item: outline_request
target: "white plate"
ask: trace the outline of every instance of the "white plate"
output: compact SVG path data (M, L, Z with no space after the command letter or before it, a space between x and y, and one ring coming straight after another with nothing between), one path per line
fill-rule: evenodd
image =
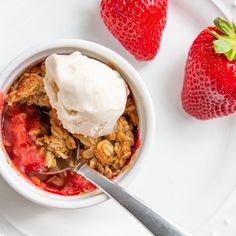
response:
M62 38L79 38L98 42L118 52L133 64L140 73L148 87L154 101L157 127L155 141L150 153L149 161L129 188L133 192L167 217L194 233L199 232L198 235L209 235L218 220L223 218L221 214L215 221L211 219L225 203L235 189L236 183L236 160L235 156L236 150L234 143L236 139L236 125L234 116L204 122L195 120L185 114L181 109L180 96L185 62L188 50L193 40L201 29L211 24L213 19L221 14L213 4L207 0L190 1L186 0L170 0L167 26L163 38L161 49L155 60L147 63L140 63L134 60L111 35L106 29L99 15L99 1L91 0L82 1L76 0L38 0L0 0L1 29L0 40L1 49L0 58L0 70L23 49L41 41ZM69 236L80 235L84 236L97 235L150 235L144 228L112 201L88 209L72 210L62 210L46 208L34 204L24 199L12 190L4 181L0 178L0 212L9 222L26 235L40 236L65 235ZM18 234L7 231L5 222L0 217L0 222L5 225L5 234L11 236ZM228 227L227 236L236 234L236 229L232 230ZM229 225L233 222L224 220L224 225ZM220 228L221 235L226 235L224 229ZM233 197L231 201L236 203Z

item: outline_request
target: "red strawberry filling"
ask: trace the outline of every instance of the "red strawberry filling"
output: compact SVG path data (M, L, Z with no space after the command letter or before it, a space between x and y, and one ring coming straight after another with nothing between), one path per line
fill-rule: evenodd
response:
M37 107L33 106L22 105L17 107L9 107L4 111L3 134L4 144L7 151L16 169L17 169L37 186L47 191L63 195L76 195L82 192L89 192L94 190L96 187L83 177L79 175L72 173L66 173L62 175L56 175L41 179L35 176L31 177L29 175L32 171L36 172L45 170L44 155L43 151L37 148L34 142L33 136L31 133L37 130L39 130L42 124L40 119L40 115Z
M29 173L33 171L40 171L44 170L44 157L42 152L37 148L32 139L29 132L35 129L39 129L41 124L40 125L40 120L37 111L35 107L23 106L17 107L9 108L4 118L3 130L4 136L4 144L8 153L10 156L17 169L24 173Z
M46 184L44 187L44 189L50 192L51 192L63 195L75 195L79 194L83 192L90 192L96 189L96 187L86 179L82 176L74 173L72 172L68 172L64 178L61 178L61 176L54 176L51 178L47 179Z

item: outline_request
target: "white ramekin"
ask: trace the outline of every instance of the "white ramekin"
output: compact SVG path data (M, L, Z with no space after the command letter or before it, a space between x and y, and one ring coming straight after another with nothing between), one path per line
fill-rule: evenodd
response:
M86 55L101 61L111 66L122 74L133 93L137 105L140 122L140 133L141 145L137 153L137 157L133 162L130 168L118 177L116 181L124 185L133 180L145 163L145 158L148 162L148 152L153 136L155 127L154 118L154 111L151 99L148 90L137 72L125 59L113 51L103 46L91 42L80 40L70 39L66 39L35 46L23 52L10 63L0 75L0 91L7 91L12 82L16 79L18 75L22 73L28 66L33 65L43 60L49 55L53 53L59 53L66 54L71 53L77 50ZM107 196L98 190L92 193L79 196L62 196L53 194L42 190L36 187L30 182L20 175L10 164L9 158L3 146L0 150L0 172L3 178L19 193L33 202L47 206L62 208L79 208L91 206L102 202L108 199ZM0 135L1 141L2 143L2 136Z

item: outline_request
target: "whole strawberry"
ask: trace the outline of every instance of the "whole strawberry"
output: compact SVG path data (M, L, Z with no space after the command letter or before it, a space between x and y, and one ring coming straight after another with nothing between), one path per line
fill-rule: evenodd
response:
M101 15L103 19L105 24L113 35L118 39L125 48L139 60L150 60L155 57L160 46L162 34L166 23L167 7L167 0L101 0Z
M182 104L185 111L196 118L204 120L228 115L236 111L236 23L231 24L220 18L214 20L215 27L210 27L204 30L197 36L190 49L185 70L185 75L182 93Z

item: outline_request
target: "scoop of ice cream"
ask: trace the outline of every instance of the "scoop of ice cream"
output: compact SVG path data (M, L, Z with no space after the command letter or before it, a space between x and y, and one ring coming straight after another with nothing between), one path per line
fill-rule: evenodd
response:
M75 52L69 55L61 55L53 54L48 57L45 62L46 70L46 75L44 80L44 84L46 92L49 97L52 107L56 109L58 117L61 120L63 127L73 134L81 134L92 137L97 137L106 135L110 133L115 129L116 123L119 118L125 110L126 103L129 92L128 88L124 80L118 72L112 69L103 63L83 55L79 52Z

